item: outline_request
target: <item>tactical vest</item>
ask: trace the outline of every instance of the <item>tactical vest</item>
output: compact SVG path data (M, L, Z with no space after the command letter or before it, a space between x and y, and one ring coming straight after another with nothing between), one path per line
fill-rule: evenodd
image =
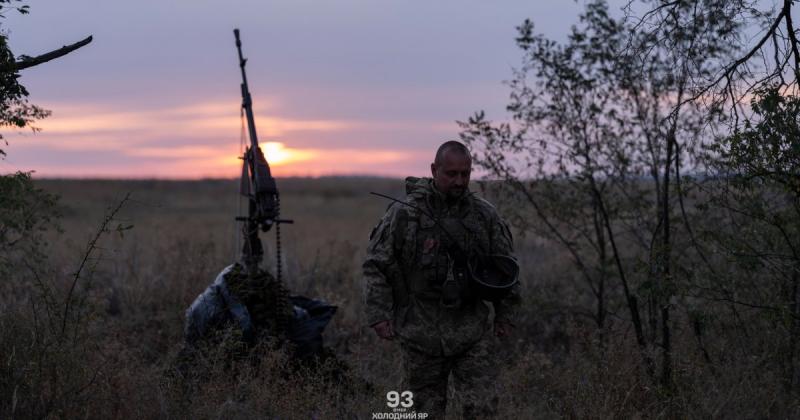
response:
M490 237L486 227L488 221L483 218L473 203L469 203L462 217L443 217L437 222L427 215L415 209L408 209L401 254L407 295L425 301L439 301L443 307L455 307L472 302L476 299L469 286L466 262L473 260L478 253L487 253L490 248ZM433 213L428 207L426 211Z

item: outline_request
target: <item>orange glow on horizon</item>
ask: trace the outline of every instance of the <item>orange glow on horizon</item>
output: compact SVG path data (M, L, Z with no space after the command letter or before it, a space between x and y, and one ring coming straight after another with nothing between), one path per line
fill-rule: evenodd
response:
M34 170L41 177L167 178L194 179L207 177L230 178L239 177L241 165L241 140L242 126L238 106L224 101L209 102L158 109L123 110L93 105L43 104L54 111L52 116L35 124L43 130L33 135L9 133L8 157L0 163L0 172L20 170ZM262 148L275 176L366 175L407 175L408 167L428 162L428 156L413 150L400 150L359 146L370 143L369 139L346 139L355 136L412 127L416 124L432 131L441 130L437 125L417 122L330 120L283 118L272 109L269 116L257 117L256 122ZM292 144L319 144L322 138L338 138L324 147L297 147ZM39 163L18 165L27 159Z

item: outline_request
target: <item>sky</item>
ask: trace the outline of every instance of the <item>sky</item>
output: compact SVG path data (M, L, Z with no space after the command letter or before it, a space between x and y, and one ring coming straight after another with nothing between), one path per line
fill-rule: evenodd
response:
M20 72L22 83L29 89L31 102L51 110L52 116L36 123L41 132L1 130L9 143L0 173L32 169L38 177L167 178L184 179L235 177L240 173L241 108L240 73L232 29L240 28L259 139L276 176L366 175L393 176L426 175L436 147L445 140L458 138L457 120L465 120L476 111L485 109L490 120L506 120L507 87L503 84L523 57L515 44L516 28L526 18L532 19L538 32L563 40L580 12L582 2L567 0L434 0L244 0L223 2L199 0L141 1L101 0L29 0L30 15L8 12L0 23L15 54L38 55L93 35L94 42L64 57Z

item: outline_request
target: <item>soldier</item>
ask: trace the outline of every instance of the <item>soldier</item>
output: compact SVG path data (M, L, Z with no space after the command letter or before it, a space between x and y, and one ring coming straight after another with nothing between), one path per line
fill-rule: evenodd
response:
M364 270L367 320L378 336L388 340L398 339L404 354L405 389L413 392L413 407L418 412L427 412L432 419L444 418L449 374L453 374L453 384L463 403L464 417L492 416L498 400L494 392L491 328L489 300L494 307L494 335L506 338L512 331L514 313L520 302L516 262L512 258L512 238L508 227L491 204L470 192L468 188L471 171L471 156L466 146L456 141L447 141L440 146L431 167L432 178L406 178L407 205L393 203L371 234ZM485 261L491 255L511 263L512 269L501 273L504 294L494 295L476 287L476 261Z

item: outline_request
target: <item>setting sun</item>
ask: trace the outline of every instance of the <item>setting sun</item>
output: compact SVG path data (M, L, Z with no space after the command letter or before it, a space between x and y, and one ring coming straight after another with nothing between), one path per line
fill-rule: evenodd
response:
M320 153L310 150L294 149L288 148L281 142L267 142L262 145L263 151L270 165L276 166L308 160L315 158Z

